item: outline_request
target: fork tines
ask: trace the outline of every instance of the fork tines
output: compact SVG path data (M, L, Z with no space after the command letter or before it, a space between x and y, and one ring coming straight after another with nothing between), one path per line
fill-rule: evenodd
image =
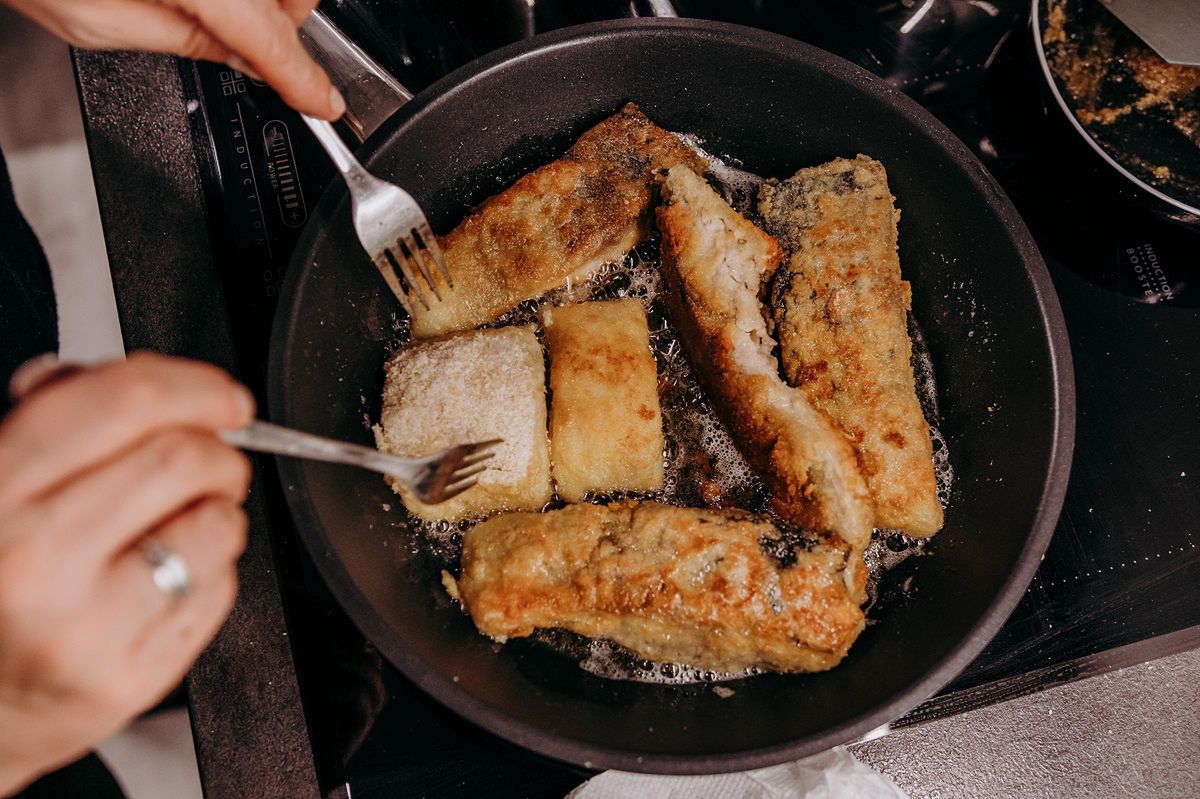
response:
M433 261L449 289L454 287L452 277L446 265L444 258L437 241L436 237L427 223L421 221L412 231L412 235L425 257ZM428 272L422 272L428 277ZM429 283L433 285L432 278Z
M375 264L396 296L411 310L407 304L411 296L415 295L419 303L427 310L431 307L426 291L430 291L439 302L443 299L434 275L434 267L448 286L453 289L453 283L434 235L426 223L410 230L407 236L403 236L396 241L394 246L383 251L382 257L375 260Z
M461 445L441 454L424 478L417 481L415 488L422 497L422 501L431 503L444 502L465 491L477 484L479 475L487 468L486 462L495 456L495 446L503 442L501 438Z

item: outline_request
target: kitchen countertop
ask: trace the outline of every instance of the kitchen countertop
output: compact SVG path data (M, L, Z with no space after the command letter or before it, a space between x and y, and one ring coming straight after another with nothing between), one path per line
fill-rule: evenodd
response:
M1200 650L1191 650L914 727L896 730L884 737L851 747L856 757L890 777L914 799L972 796L1001 797L1194 797L1200 772Z
M1200 773L1200 651L1187 651L956 715L893 731L889 736L853 747L858 757L887 774L914 797L985 796L1191 796ZM206 246L207 220L190 143L178 73L171 59L148 55L93 53L76 56L107 242L127 344L212 360L235 370L211 255ZM191 679L191 700L203 778L209 798L315 795L311 758L295 684L270 541L254 540L242 568L243 591L233 616ZM238 683L250 673L261 674L264 661L277 670L274 680ZM161 251L169 247L173 272L163 274ZM116 229L141 231L140 238L114 235ZM146 118L159 120L152 131L145 127ZM197 312L196 295L206 298Z

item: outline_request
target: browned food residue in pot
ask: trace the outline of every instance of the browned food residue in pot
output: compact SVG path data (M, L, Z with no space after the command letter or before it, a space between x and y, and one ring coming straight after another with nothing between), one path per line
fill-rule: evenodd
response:
M1110 156L1132 168L1142 180L1193 199L1200 198L1200 186L1196 178L1166 164L1164 155L1148 146L1164 132L1173 137L1173 153L1189 144L1196 149L1189 153L1193 162L1200 162L1200 68L1168 63L1093 0L1048 0L1042 39L1047 61L1077 118Z

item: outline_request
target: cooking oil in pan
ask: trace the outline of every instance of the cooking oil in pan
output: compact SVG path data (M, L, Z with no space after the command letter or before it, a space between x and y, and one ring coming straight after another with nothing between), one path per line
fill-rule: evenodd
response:
M599 504L622 498L651 499L686 507L735 507L765 514L794 541L801 537L769 511L767 491L738 450L704 394L667 319L656 240L641 245L619 262L604 265L583 280L570 280L562 287L539 299L527 301L495 322L494 326L537 323L540 306L636 297L647 310L651 348L657 361L660 399L666 444L664 489L650 494L609 494L587 498ZM610 641L586 638L562 630L538 630L535 639L578 661L582 669L606 678L668 684L718 682L742 678L759 672L755 669L734 673L711 672L682 664L649 661ZM932 361L922 332L910 314L909 323L917 395L930 426L938 499L944 509L948 503L954 475L944 437L935 424L939 417L937 391ZM914 539L892 530L876 530L864 557L869 571L867 612L878 601L880 578L908 558L924 553L928 539ZM457 573L463 535L474 522L428 522L409 516L408 527L440 567ZM707 154L695 138L684 136L688 144L713 164L712 174L724 199L741 212L750 214L762 178ZM557 498L546 509L563 505ZM406 328L399 335L407 340Z
M664 489L650 494L608 494L589 498L602 503L625 497L652 499L681 506L702 507L737 507L771 516L765 488L739 452L699 386L674 331L670 327L662 297L657 241L640 245L620 262L604 265L584 281L574 281L538 300L526 302L497 321L496 325L536 323L541 305L636 297L647 310L651 347L656 358L666 447ZM608 678L668 684L718 682L754 675L756 670L733 673L712 672L680 664L649 661L608 640L592 640L562 631L538 631L535 639L577 660L585 671ZM877 530L865 555L869 571L868 608L876 601L880 577L906 559L924 552L926 540L910 538L896 531ZM408 526L439 566L456 573L463 535L474 523L426 522L410 516ZM928 420L937 420L937 392L931 360L921 330L909 319L917 393ZM935 425L931 425L938 497L945 508L954 478L944 437ZM778 517L771 520L785 528ZM557 500L547 507L562 506Z

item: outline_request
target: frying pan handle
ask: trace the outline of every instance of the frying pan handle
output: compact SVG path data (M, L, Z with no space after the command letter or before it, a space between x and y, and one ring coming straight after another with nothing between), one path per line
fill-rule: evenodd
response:
M352 41L321 12L314 9L300 28L300 39L313 58L325 69L331 80L346 100L347 110L342 120L360 143L414 95L410 92Z

